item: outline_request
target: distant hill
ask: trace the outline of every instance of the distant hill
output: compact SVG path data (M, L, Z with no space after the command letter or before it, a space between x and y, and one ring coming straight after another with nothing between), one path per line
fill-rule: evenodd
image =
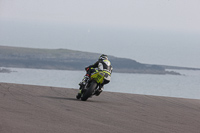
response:
M0 46L0 67L6 67L27 68L49 69L70 70L82 70L87 66L92 64L96 62L100 55L100 54L96 53L84 52L65 49L42 49L28 48L16 47ZM109 56L109 60L111 61L113 68L113 72L130 73L152 74L170 74L179 75L179 73L171 71L167 71L164 69L170 69L170 67L168 66L153 65L147 64L143 64L131 59L114 57L115 56Z
M10 69L2 68L0 68L0 73L10 73L12 71Z

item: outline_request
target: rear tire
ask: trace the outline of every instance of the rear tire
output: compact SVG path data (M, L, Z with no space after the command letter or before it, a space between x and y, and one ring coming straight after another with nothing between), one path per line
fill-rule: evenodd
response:
M82 101L86 101L91 95L92 97L92 94L97 86L97 83L94 81L92 81L92 82L87 90L83 95L81 98Z

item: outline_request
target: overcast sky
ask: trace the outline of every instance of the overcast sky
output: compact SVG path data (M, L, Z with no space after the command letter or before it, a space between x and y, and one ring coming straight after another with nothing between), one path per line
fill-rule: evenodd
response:
M9 20L30 21L53 22L67 23L88 24L101 25L114 26L138 28L143 28L173 30L189 31L200 32L200 14L200 0L0 0L0 15L1 19Z
M110 53L111 54L116 56L129 57L145 63L151 63L162 64L167 63L167 65L181 65L195 67L200 67L200 63L198 63L200 55L198 51L200 51L200 40L196 37L200 35L200 0L0 0L0 21L39 23L67 25L75 25L79 26L84 25L92 25L92 27L109 27L133 30L150 31L152 30L157 32L158 34L153 37L155 39L150 39L146 41L152 40L152 42L144 43L137 41L137 48L132 42L133 48L127 43L128 48L123 50L119 46L113 47L114 43L107 47L114 49ZM159 38L159 31L163 35L163 32L175 33L177 35L180 33L184 34L183 39L187 34L191 40L182 40L186 44L177 44L177 38L180 40L181 36L177 36L174 40L166 39L164 44L170 47L164 46L167 49L161 49L159 55L153 55L156 53L149 48L140 46L145 44L155 49L159 43L164 41L157 42L156 37ZM170 52L174 55L174 59L170 59L166 55L170 53L169 51L173 46L174 50ZM77 49L75 47L56 44L56 47ZM46 44L40 44L41 47L52 48ZM185 51L180 51L181 45L184 45ZM143 54L139 55L142 51L148 53L147 55ZM92 32L92 29L88 28L87 33ZM110 52L99 49L108 53ZM13 46L16 44L8 44ZM88 51L92 52L92 48ZM170 42L169 45L165 42ZM195 39L192 38L193 34ZM0 44L1 45L7 45L6 44ZM81 50L78 47L77 50ZM122 50L122 53L118 51ZM131 50L134 54L131 54ZM86 51L84 48L80 47ZM187 60L187 62L183 61Z

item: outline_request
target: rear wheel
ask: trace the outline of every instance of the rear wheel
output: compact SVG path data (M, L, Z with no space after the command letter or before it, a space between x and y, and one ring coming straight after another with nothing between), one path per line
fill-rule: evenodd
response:
M82 101L86 101L92 94L97 86L97 83L94 81L92 81L92 82L86 91L81 98Z

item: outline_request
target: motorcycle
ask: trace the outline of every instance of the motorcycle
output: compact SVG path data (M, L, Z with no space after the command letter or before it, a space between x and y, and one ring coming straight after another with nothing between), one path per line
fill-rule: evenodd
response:
M80 97L82 101L86 101L86 100L94 95L99 95L100 93L100 89L102 86L103 80L104 82L105 73L101 71L98 71L91 75L91 77L87 83L83 86L81 86L81 97Z

